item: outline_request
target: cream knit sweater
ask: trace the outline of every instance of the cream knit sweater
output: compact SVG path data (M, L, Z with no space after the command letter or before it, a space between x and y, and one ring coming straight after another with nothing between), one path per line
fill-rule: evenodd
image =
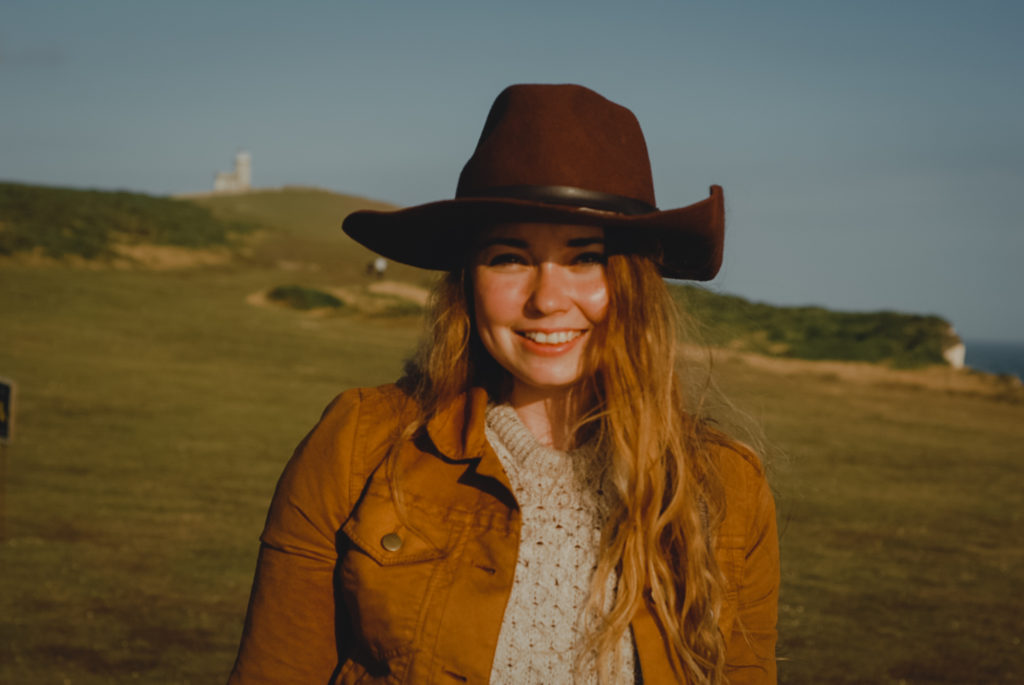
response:
M582 673L573 672L586 634L584 608L592 575L596 568L601 528L610 511L609 489L604 487L605 464L591 447L565 453L540 444L509 405L491 405L487 411L486 436L506 471L522 514L522 531L513 585L501 629L490 680L492 684L526 685L598 682L592 654L583 661ZM636 684L635 657L631 632L627 632L619 646L619 665L613 683Z

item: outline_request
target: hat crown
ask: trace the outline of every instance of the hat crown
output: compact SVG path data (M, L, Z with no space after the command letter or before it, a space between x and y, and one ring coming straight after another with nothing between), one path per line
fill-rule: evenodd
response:
M625 197L655 206L653 182L647 148L639 122L631 111L582 86L522 84L507 87L492 105L475 151L460 174L456 197L485 197L502 188L529 186L561 186Z
M473 154L461 172L455 198L392 211L359 210L346 216L343 227L347 234L376 253L400 262L425 268L449 270L461 268L481 229L497 223L587 224L613 231L620 245L652 259L665 277L711 280L721 267L724 230L724 201L721 187L712 184L708 198L678 209L658 210L655 200L649 158L641 127L631 111L582 86L521 84L507 87L493 103Z

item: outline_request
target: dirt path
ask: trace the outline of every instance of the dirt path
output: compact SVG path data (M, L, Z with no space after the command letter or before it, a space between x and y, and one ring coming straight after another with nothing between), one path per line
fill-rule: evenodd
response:
M408 283L384 280L376 282L368 286L368 290L373 293L391 295L415 302L421 306L425 306L429 297L429 291L425 288Z

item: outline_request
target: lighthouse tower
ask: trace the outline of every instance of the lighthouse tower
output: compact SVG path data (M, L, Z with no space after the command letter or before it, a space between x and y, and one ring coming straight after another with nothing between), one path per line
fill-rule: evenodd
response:
M230 172L218 172L215 177L213 191L218 192L230 193L235 192L244 192L251 189L251 155L245 151L241 151L236 154L234 170Z
M251 187L251 155L246 151L240 151L235 158L235 174L237 181L240 190L249 190Z

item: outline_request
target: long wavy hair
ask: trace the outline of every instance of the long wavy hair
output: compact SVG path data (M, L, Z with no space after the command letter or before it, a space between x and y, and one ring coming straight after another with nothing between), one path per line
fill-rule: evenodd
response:
M609 301L605 320L595 328L585 356L586 373L572 392L576 414L571 435L574 443L596 440L608 459L617 502L602 533L598 565L591 584L588 606L592 629L588 639L602 683L616 666L617 645L640 607L647 602L665 633L672 668L684 682L717 685L724 682L725 642L718 626L724 580L713 553L715 531L724 516L724 489L713 458L713 444L727 439L704 422L699 401L687 401L680 354L680 315L653 261L637 254L609 254L606 267ZM473 386L485 387L493 398L500 401L510 388L509 375L490 357L476 333L472 314L473 291L467 268L447 273L434 290L426 342L407 367L406 379L418 401L419 417L402 432L409 436L439 409ZM608 597L608 580L617 577L612 596Z

